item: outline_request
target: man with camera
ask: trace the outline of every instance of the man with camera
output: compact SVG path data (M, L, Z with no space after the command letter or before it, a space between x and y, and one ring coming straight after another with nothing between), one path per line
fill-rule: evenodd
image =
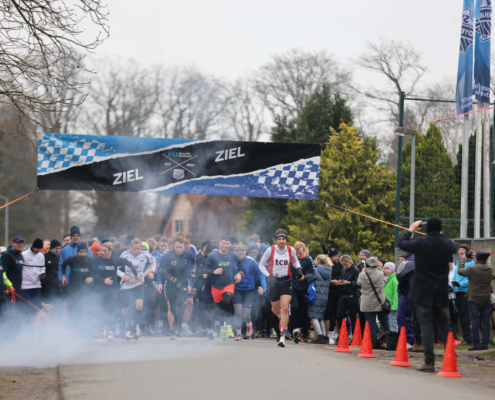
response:
M398 244L399 248L415 255L415 271L409 292L408 297L414 304L421 329L422 343L424 347L425 364L417 370L425 372L434 372L434 321L437 321L440 337L445 344L450 330L450 322L448 289L449 263L452 259L452 254L457 251L456 245L441 232L442 224L439 218L433 217L426 222L426 238L411 238L412 234L422 226L422 221L415 221L407 231L402 234Z
M467 350L471 351L482 350L487 350L490 333L491 295L491 291L492 269L491 265L487 264L487 260L490 255L488 252L478 251L474 258L475 264L466 269L466 263L468 260L466 254L462 256L458 271L459 275L469 278L468 291L468 298L472 330L473 346ZM483 326L483 332L480 346L480 319Z
M455 306L462 330L463 336L463 341L461 345L472 345L471 324L468 299L468 285L469 279L465 276L460 275L458 272L460 262L465 258L465 262L464 267L467 268L476 264L472 260L473 254L466 245L460 245L458 252L459 258L454 269L454 274L452 282L453 290L455 294Z

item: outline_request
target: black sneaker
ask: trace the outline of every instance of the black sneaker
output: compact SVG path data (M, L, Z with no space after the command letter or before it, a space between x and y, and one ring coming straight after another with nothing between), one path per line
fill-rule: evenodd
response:
M316 335L318 336L309 343L314 344L323 344L325 343L324 336L322 335Z
M469 351L479 351L483 349L480 347L474 346L467 349Z
M324 344L329 344L329 337L325 336L324 339Z
M482 346L481 345L480 350L488 350L488 346Z
M296 344L300 343L301 339L300 333L299 331L295 331L293 335L293 340L295 344Z

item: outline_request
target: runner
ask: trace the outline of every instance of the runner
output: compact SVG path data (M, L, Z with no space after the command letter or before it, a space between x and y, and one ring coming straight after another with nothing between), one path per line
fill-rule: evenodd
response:
M130 268L126 266L125 271L119 270L117 274L123 280L120 291L120 302L122 315L124 316L123 327L125 331L125 339L130 340L131 338L138 339L140 331L139 328L142 318L142 314L144 294L144 287L143 283L138 281ZM125 251L121 256L132 263L140 277L144 278L148 276L153 280L156 269L156 261L152 255L141 250L141 239L134 238L131 242L130 247L130 251ZM131 279L122 278L126 275Z
M285 333L286 335L289 319L289 305L291 301L292 295L291 270L290 266L291 262L296 269L296 277L300 282L303 278L303 275L300 264L294 249L287 245L287 231L280 229L275 232L275 237L277 242L276 246L271 246L265 252L260 262L259 269L267 278L268 287L272 308L272 312L277 317L282 310L280 323L281 327L281 332L278 346L285 347ZM268 262L268 270L266 267Z
M171 331L171 340L175 340L177 333L177 326L181 321L181 317L183 313L188 292L189 283L188 270L190 264L195 265L196 259L190 251L184 251L185 247L185 240L181 237L174 238L174 248L164 255L159 267L159 272L163 282L165 279L165 289L162 284L159 284L158 291L162 295L162 291L169 304L173 319L170 327ZM184 331L185 324L182 324L182 330Z
M104 343L108 331L108 340L113 340L115 327L117 321L118 309L119 285L117 278L117 274L119 270L124 270L127 266L140 284L144 282L138 274L132 263L126 259L112 255L113 245L111 242L105 242L101 247L101 255L92 261L91 274L94 280L94 286L97 298L97 303L102 313L98 317L98 323L101 340ZM130 281L130 276L124 274L122 278L125 281Z
M237 246L237 252L242 262L242 278L240 282L235 284L235 291L233 296L234 314L235 312L236 341L241 341L242 318L246 323L246 334L243 339L249 339L252 335L251 311L256 293L256 278L257 276L262 284L258 291L258 295L263 295L267 291L266 279L259 269L258 265L254 259L246 255L247 248L241 244Z
M214 305L211 289L211 275L207 275L206 264L207 256L213 252L213 245L209 243L203 247L202 254L197 257L196 262L197 277L193 287L193 293L197 300L196 306L198 309L197 313L199 322L201 325L202 329L207 329L207 336L209 340L213 340L214 336L213 329L214 323L213 319Z
M238 254L229 250L230 246L230 237L226 236L222 236L219 242L220 247L219 251L213 252L208 256L205 267L208 275L212 277L211 285L212 296L217 308L217 318L221 325L220 336L224 340L228 337L234 337L231 325L232 313L232 298L235 290L234 283L239 283L242 278L242 262ZM237 274L233 280L233 271L234 263L237 263Z

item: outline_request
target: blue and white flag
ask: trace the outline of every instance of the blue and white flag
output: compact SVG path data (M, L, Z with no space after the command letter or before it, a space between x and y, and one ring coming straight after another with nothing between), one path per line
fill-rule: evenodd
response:
M473 81L473 56L474 26L473 16L474 0L464 0L464 4L462 18L461 34L459 58L457 83L456 92L456 102L457 114L462 114L472 111Z
M474 93L477 100L486 103L490 103L490 73L491 51L491 27L492 9L491 0L478 0L476 6L475 13L476 23L475 46Z

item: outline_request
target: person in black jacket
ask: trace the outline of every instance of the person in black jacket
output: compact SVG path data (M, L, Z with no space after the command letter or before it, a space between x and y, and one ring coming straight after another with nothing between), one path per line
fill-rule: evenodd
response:
M9 290L8 301L12 301L13 296L15 301L10 305L10 331L14 334L19 331L22 320L22 300L16 297L14 293L21 293L23 267L24 265L24 259L22 254L22 250L24 246L24 241L22 237L17 236L13 239L12 244L2 256L2 261L3 271L12 284L11 288Z
M88 245L84 242L79 242L77 249L78 251L76 256L69 257L63 260L62 265L62 285L67 287L67 291L69 311L69 317L74 327L81 333L81 329L88 328L93 319L89 312L91 308L91 299L93 278L91 276L92 259L88 256ZM70 267L70 281L68 282L66 277L67 267Z
M214 308L214 303L211 291L211 275L207 275L206 262L208 255L212 253L214 246L210 243L204 248L203 252L204 254L197 256L196 263L197 268L196 273L196 279L193 288L193 293L197 300L198 312L197 310L198 319L201 325L202 329L207 329L208 335L208 339L213 340L214 338L213 327L214 322L213 318Z
M337 320L337 310L340 297L337 283L340 278L342 271L344 268L340 261L340 257L338 249L334 248L329 248L327 251L326 247L323 249L330 259L333 264L332 271L332 278L330 286L330 290L328 298L327 305L324 316L324 322L326 330L326 337L325 342L331 344L335 344L333 338Z
M337 311L337 326L340 328L342 322L346 317L347 312L349 312L349 316L351 320L352 332L354 331L356 320L356 316L359 312L359 287L357 286L357 282L359 274L359 270L353 262L351 257L347 255L343 255L341 258L341 262L344 268L342 269L340 279L338 280L333 280L330 282L338 287L340 296Z
M426 238L417 238L411 239L412 234L419 229L422 221L417 221L411 225L409 229L401 235L398 246L404 251L414 253L415 257L415 270L411 286L407 297L414 303L418 320L420 324L425 357L425 364L417 370L425 372L434 372L434 319L437 322L440 336L444 344L447 340L447 336L450 331L450 322L448 288L449 263L452 259L452 254L457 252L457 246L442 233L442 224L439 218L434 217L427 220L426 231Z
M50 304L53 306L57 307L57 303L61 300L61 294L58 277L58 268L61 249L61 244L58 240L54 239L50 242L50 251L44 255L45 263L46 277L41 281L42 287L42 298L43 302Z
M120 277L124 280L131 280L125 273L125 266L129 267L136 278L138 282L142 283L142 279L131 262L124 258L118 257L112 255L113 245L111 242L104 242L101 248L101 255L93 260L91 267L91 275L94 280L94 287L99 323L100 332L104 334L108 332L108 339L113 340L114 336L113 331L119 315L120 317L119 294L119 283L117 278Z

